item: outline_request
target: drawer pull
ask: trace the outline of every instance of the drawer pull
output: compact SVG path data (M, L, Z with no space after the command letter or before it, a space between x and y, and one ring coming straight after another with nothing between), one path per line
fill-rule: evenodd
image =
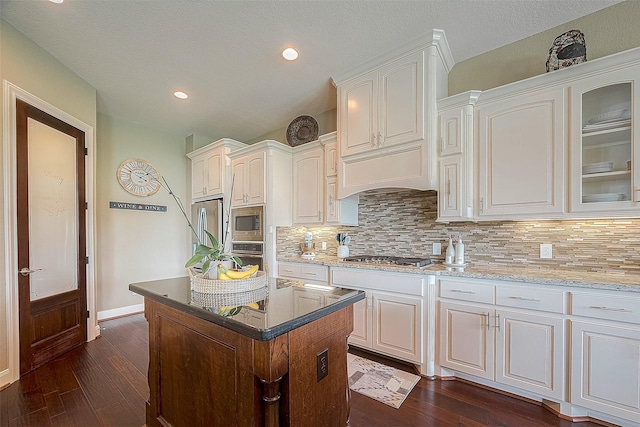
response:
M466 294L475 294L475 292L474 291L459 289L452 289L451 292L461 293Z
M632 313L632 310L627 310L629 309L611 307L601 306L591 306L588 308L594 309L607 311L622 312L628 313Z
M517 296L510 296L509 299L519 300L523 301L540 302L540 299L527 297Z
M317 273L311 272L305 272L306 276L307 275L317 276Z

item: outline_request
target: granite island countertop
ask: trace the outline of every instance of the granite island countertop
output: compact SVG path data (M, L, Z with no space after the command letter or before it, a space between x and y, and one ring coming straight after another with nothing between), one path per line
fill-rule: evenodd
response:
M304 281L285 279L269 278L266 287L251 291L227 294L203 293L192 291L189 277L173 278L129 284L129 290L145 297L199 318L221 326L255 340L267 341L313 321L317 320L365 298L365 291L336 287L319 290L305 285ZM306 294L318 301L318 307L301 307L293 308L293 292ZM322 299L317 299L318 291L323 295Z
M318 264L333 267L365 269L398 272L410 274L444 276L529 283L556 286L566 286L589 289L613 290L640 293L640 274L613 272L590 272L571 270L552 269L519 265L508 267L501 265L492 265L468 263L465 268L452 268L438 262L425 267L402 266L379 264L368 264L343 261L335 256L325 256L319 255L312 259L306 259L299 256L284 256L278 257L278 261Z

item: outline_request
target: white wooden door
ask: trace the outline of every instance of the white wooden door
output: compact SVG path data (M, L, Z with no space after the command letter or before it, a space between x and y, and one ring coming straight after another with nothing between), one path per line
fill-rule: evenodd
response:
M359 301L353 305L354 321L353 330L348 339L349 344L370 349L372 340L371 335L371 324L372 326L371 314L369 306L370 296L368 296L363 300Z
M336 176L338 171L338 159L337 142L333 142L325 145L325 173L327 177Z
M313 150L294 155L293 162L293 202L294 206L293 213L293 222L296 224L307 225L318 225L323 223L324 217L324 169L323 148L319 146Z
M440 179L438 197L438 217L443 220L461 218L466 213L462 210L466 208L463 203L463 190L461 187L463 182L462 173L462 155L454 155L440 158Z
M617 326L576 321L571 321L571 349L572 353L571 368L571 403L608 414L628 419L640 420L640 330L637 326L633 327Z
M424 93L424 52L420 51L397 60L379 70L379 89L378 132L376 136L376 145L381 148L409 142L425 140Z
M219 149L207 154L206 155L206 167L205 180L206 184L205 188L206 196L218 196L222 197L224 194L224 182L223 178L225 163L225 155L223 150Z
M525 95L478 106L479 176L480 218L502 217L511 218L537 216L541 214L563 213L565 209L565 153L567 145L565 88L559 88L539 93Z
M496 381L563 401L564 395L564 370L565 364L564 349L565 337L564 319L547 314L541 315L511 311L497 310L492 326L496 329Z
M372 349L406 360L418 363L422 363L422 334L423 328L422 299L383 293L372 293L373 303L373 336Z
M232 160L231 167L233 190L231 197L231 207L242 206L246 204L246 198L247 176L248 175L247 168L247 157L243 157Z
M494 380L494 349L495 333L489 322L490 318L493 314L493 310L477 305L458 304L440 301L439 305L440 333L440 339L439 362L441 366L487 379Z
M462 153L462 129L464 117L464 111L462 108L458 108L441 112L439 117L440 151L440 155L445 156Z
M339 114L340 152L343 157L350 155L368 151L376 148L374 139L377 135L377 103L378 75L377 71L373 71L350 81L346 83L339 88L340 97Z
M192 181L192 193L191 197L193 201L194 200L201 198L205 196L205 160L204 156L199 156L191 159Z
M247 203L250 204L258 204L265 203L266 182L265 169L265 153L261 152L248 157L247 162L247 179L246 183Z

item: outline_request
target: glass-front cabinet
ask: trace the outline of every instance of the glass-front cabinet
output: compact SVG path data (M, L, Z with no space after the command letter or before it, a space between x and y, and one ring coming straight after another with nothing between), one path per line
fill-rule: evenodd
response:
M571 121L572 125L571 140L571 167L572 186L571 208L572 212L606 212L606 216L622 216L627 211L640 209L640 147L638 109L637 103L640 99L640 65L596 75L577 82L571 86Z

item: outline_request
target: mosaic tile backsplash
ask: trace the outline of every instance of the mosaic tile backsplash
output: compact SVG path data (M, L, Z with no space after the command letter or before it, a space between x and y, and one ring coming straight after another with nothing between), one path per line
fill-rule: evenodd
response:
M345 233L351 236L350 255L372 254L417 257L429 257L436 261L443 261L449 235L454 236L454 242L460 235L465 245L465 262L480 265L521 266L599 272L640 273L640 219L625 219L517 222L508 221L475 223L471 222L443 224L436 222L437 212L437 194L431 191L402 190L390 192L361 193L359 207L359 226L321 227L277 227L277 244L278 256L292 256L300 254L299 243L303 241L306 230L313 232L317 255L336 255L338 243L335 239L336 233ZM540 243L552 243L553 259L540 259ZM431 255L433 243L442 243L442 255ZM327 241L327 249L322 251L319 244Z

